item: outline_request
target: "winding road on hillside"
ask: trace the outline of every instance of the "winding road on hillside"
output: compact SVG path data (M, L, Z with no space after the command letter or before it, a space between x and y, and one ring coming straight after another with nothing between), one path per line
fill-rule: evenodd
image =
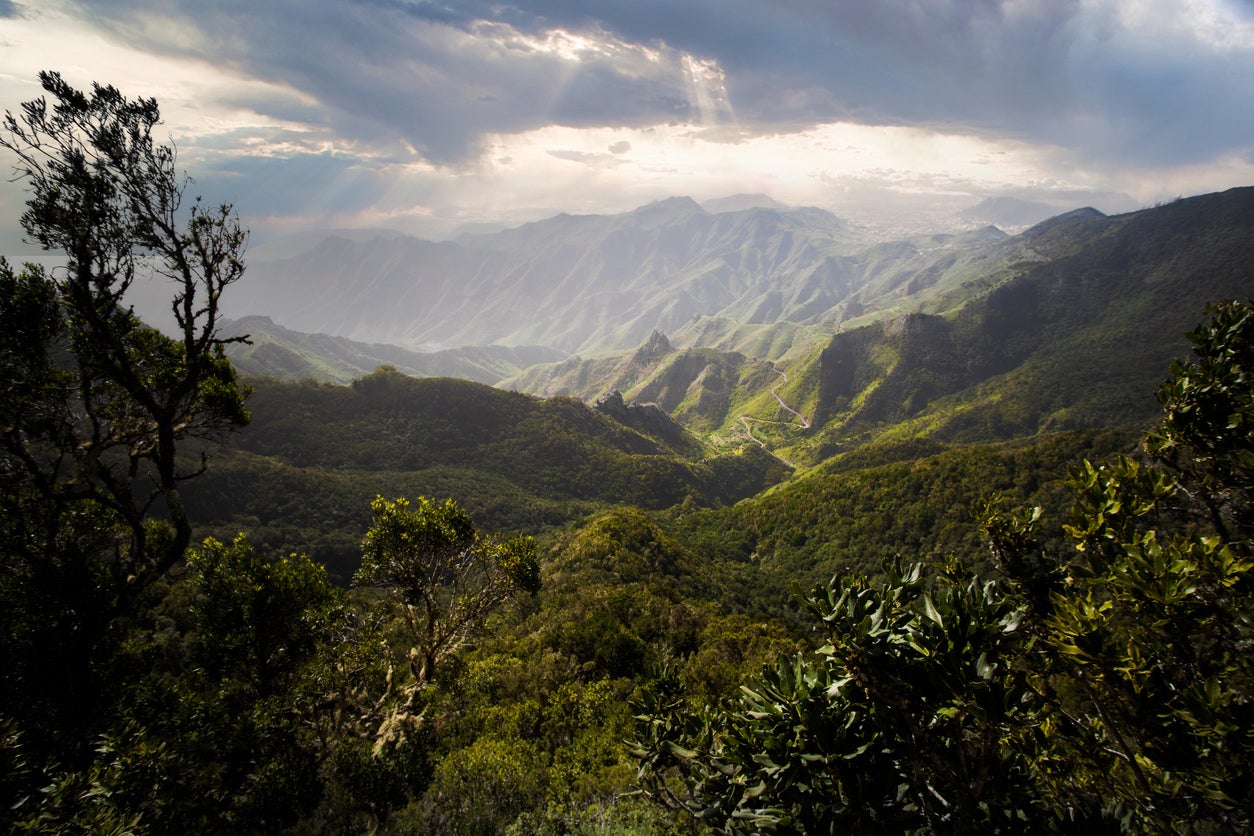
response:
M808 429L812 426L810 420L785 402L778 392L779 386L787 382L788 378L786 373L782 370L778 368L772 363L771 370L781 376L781 381L776 386L771 389L771 393L776 399L783 409L797 417L802 429Z
M802 429L808 429L812 426L810 420L787 403L778 392L778 388L788 381L787 374L772 363L771 371L779 375L781 380L769 391L783 410L795 416ZM741 415L739 421L744 428L742 432L734 432L737 436L757 443L761 448L770 452L765 442L753 435L751 422L773 424L794 425L792 421L782 422L756 418L749 415ZM776 457L788 464L787 460L777 455Z

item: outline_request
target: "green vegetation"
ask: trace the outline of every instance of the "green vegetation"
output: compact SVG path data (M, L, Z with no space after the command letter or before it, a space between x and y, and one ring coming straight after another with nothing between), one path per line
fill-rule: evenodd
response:
M1152 383L1195 291L1226 290L1247 267L1249 196L1219 195L1113 220L1079 212L1014 239L914 242L909 270L887 246L865 258L880 300L968 300L965 306L901 318L844 307L878 324L836 334L824 350L807 341L822 326L726 328L727 340L792 349L778 364L711 348L676 349L658 333L628 359L571 366L631 386L597 401L536 397L451 378L414 379L386 365L343 386L259 378L243 387L226 355L217 301L241 277L244 236L229 208L184 207L172 149L152 142L157 104L100 87L85 95L46 75L51 104L29 102L0 137L32 189L26 233L70 259L64 274L0 264L0 475L0 821L8 831L46 833L629 833L1093 830L1236 832L1251 828L1251 645L1254 515L1254 307L1224 302L1192 334L1196 360L1172 364L1152 429ZM174 278L175 336L148 329L126 307L127 288L143 263Z
M185 440L206 437L249 421L243 395L216 332L219 294L242 275L241 253L246 239L230 206L205 209L197 203L188 209L185 231L177 218L184 192L170 148L154 144L150 133L160 116L154 100L127 101L113 88L95 88L90 97L72 89L57 74L42 74L41 82L55 102L40 99L27 103L20 115L6 114L0 145L17 155L17 171L32 193L21 225L43 248L63 251L69 260L59 280L33 265L17 274L0 259L2 357L6 382L3 421L6 474L43 505L38 511L22 504L11 509L10 537L21 540L45 563L54 564L59 530L78 513L96 515L93 527L111 530L117 548L105 571L119 610L179 559L191 540L191 525L178 488L186 475L176 454ZM145 266L173 282L177 339L146 326L119 302ZM149 510L158 497L167 511L169 530L152 528Z
M1043 510L1017 516L989 503L981 514L999 575L969 575L955 562L930 580L918 564L906 573L889 564L880 583L854 577L819 588L802 599L827 643L766 670L737 696L697 709L664 680L647 692L637 729L642 778L652 798L728 832L816 832L842 828L925 832L1123 828L1138 832L1238 832L1250 828L1254 805L1247 785L1254 734L1248 719L1253 693L1249 656L1254 549L1251 540L1252 441L1246 428L1254 407L1247 370L1254 355L1254 307L1226 303L1192 336L1200 360L1173 366L1173 379L1160 390L1167 416L1146 447L1167 457L1147 464L1123 456L1099 467L1085 460L1067 479L1073 503L1063 528L1071 549L1044 548L1036 536Z
M254 422L234 446L216 451L206 474L187 487L188 499L209 531L225 540L243 528L259 543L279 551L308 551L346 582L360 557L356 544L367 527L369 504L376 494L451 496L491 529L536 534L579 519L606 505L626 503L648 509L723 506L753 495L787 476L787 468L755 447L712 452L659 411L663 424L624 424L571 398L543 400L462 380L409 378L386 366L348 387L256 380L250 402Z
M556 361L562 354L552 349L537 348L473 347L433 352L420 352L393 345L374 345L322 334L302 334L279 326L266 316L250 316L222 324L226 336L247 335L249 341L230 344L227 354L240 374L256 377L273 377L285 380L312 380L346 385L384 365L391 366L408 375L420 377L450 376L494 384L532 365Z
M32 265L17 273L0 259L0 374L3 380L0 517L1 585L5 626L3 716L6 736L25 754L11 766L52 762L81 765L89 759L113 683L107 661L119 648L118 623L140 616L151 589L182 559L192 540L192 520L183 499L183 485L198 470L191 454L207 439L248 422L243 396L216 332L218 295L241 276L244 236L229 206L205 209L197 202L180 214L183 189L171 149L154 143L150 133L160 116L153 100L128 101L112 88L95 88L90 95L72 89L57 74L42 74L41 83L52 99L28 102L19 115L6 114L0 144L12 152L31 195L21 223L33 241L65 253L68 264L54 276ZM153 269L172 282L176 338L145 326L120 302L141 269ZM21 800L6 784L5 801Z
M545 375L540 367L515 380L530 391L596 398L607 381L629 400L656 401L688 426L722 439L751 436L783 459L803 470L870 443L907 441L924 435L950 444L977 444L1073 429L1100 428L1154 420L1153 390L1173 357L1188 348L1183 336L1203 315L1206 301L1247 296L1252 257L1246 232L1254 222L1254 188L1191 198L1150 210L1108 218L1090 209L1059 216L1013 238L991 233L883 244L853 258L868 273L867 310L855 319L814 318L749 328L780 329L823 326L827 334L816 344L802 341L780 356L726 343L708 319L695 320L671 336L677 345L693 345L639 363L639 354L564 364ZM811 423L804 428L771 392ZM772 359L783 380L759 357Z

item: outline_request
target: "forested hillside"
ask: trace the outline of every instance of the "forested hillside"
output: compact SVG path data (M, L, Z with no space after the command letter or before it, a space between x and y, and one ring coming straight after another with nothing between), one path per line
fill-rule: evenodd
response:
M1247 429L1254 402L1247 370L1254 359L1254 306L1226 302L1192 334L1196 360L1173 365L1171 379L1160 388L1163 421L1144 438L1145 456L1072 466L1065 486L1071 502L1059 543L1044 534L1054 518L1043 506L1015 510L994 498L972 506L989 545L987 569L951 558L929 567L917 550L884 563L882 573L856 572L818 584L800 599L823 644L766 667L731 699L702 706L684 700L672 682L658 682L645 694L636 752L650 797L727 832L827 832L844 827L930 832L1027 830L1232 831L1248 829L1252 807L1247 778L1254 740L1248 717L1252 668L1242 650L1254 562L1254 440Z
M1183 334L1203 316L1207 300L1248 297L1254 254L1254 188L1192 198L1131 214L1112 217L1081 210L1042 223L1013 238L1002 238L981 250L965 250L961 269L948 267L949 293L920 299L912 312L858 326L849 321L823 345L793 352L775 363L711 349L681 349L664 339L666 351L655 350L656 339L618 360L573 360L534 369L506 383L532 391L590 397L599 384L620 388L628 398L658 402L689 425L735 438L747 430L794 464L812 465L877 439L894 440L925 436L949 443L1010 439L1045 432L1149 420L1158 410L1151 393L1171 359L1188 349ZM789 405L808 420L801 422L784 407Z
M278 552L306 551L331 568L342 581L350 577L360 558L359 542L368 522L369 502L376 495L454 497L492 530L541 533L610 505L626 504L648 509L728 505L754 495L785 478L789 468L753 445L717 453L657 410L649 424L621 414L618 419L569 398L544 400L451 378L415 379L385 367L347 387L256 379L249 404L253 417L248 433L213 455L211 468L185 489L199 521L224 537L246 529L257 543Z
M840 421L842 436L881 422L894 423L922 416L943 439L974 440L992 433L1007 436L1031 434L1043 428L1097 425L1149 416L1155 408L1149 393L1170 360L1185 348L1181 336L1202 316L1206 301L1247 296L1254 262L1254 242L1247 233L1254 224L1254 190L1243 189L1174 202L1164 207L1112 218L1075 214L1045 222L1020 235L1021 245L1034 251L1036 259L1019 263L1007 281L996 283L948 318L916 316L881 326L879 335L853 331L835 336L821 358L819 418ZM939 408L928 408L945 397L950 400Z

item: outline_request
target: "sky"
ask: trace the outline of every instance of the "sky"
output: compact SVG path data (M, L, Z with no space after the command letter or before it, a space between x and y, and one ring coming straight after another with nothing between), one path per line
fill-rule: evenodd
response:
M516 225L558 213L619 213L667 196L686 195L701 201L739 193L763 193L788 204L820 206L857 222L888 223L958 211L988 197L1015 197L1065 209L1088 205L1112 213L1254 182L1254 0L446 0L0 0L0 108L11 110L40 94L37 72L56 69L73 85L112 84L129 96L156 96L180 163L206 200L233 202L257 241L314 228L391 228L436 239L483 225ZM0 244L20 239L21 184L0 180Z

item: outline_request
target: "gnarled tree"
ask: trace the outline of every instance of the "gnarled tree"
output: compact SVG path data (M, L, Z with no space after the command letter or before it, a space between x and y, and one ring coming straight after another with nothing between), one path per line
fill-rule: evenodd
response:
M0 384L5 388L0 426L5 482L21 489L5 491L6 512L22 511L9 540L29 563L58 563L65 555L64 533L77 514L92 513L97 527L109 526L116 534L95 580L114 613L124 611L135 596L183 555L193 531L178 486L203 465L181 443L247 423L244 395L217 334L220 295L243 275L246 236L231 206L183 205L188 179L175 169L175 149L152 138L161 116L155 99L128 99L113 87L95 85L90 94L74 89L54 72L39 76L47 96L24 103L19 113L5 112L0 144L16 156L15 171L31 193L21 221L27 236L47 250L65 254L65 265L49 271L29 266L19 273L0 263L4 295L0 310ZM127 301L128 289L145 274L171 282L174 337L143 324Z
M450 499L439 505L422 496L413 505L404 497L390 502L379 496L372 504L375 519L363 542L363 563L354 578L354 584L390 587L399 600L407 629L409 680L397 683L399 698L380 726L377 749L403 739L406 728L416 728L424 721L419 698L440 667L471 641L484 626L489 616L512 596L520 592L535 592L539 587L539 568L534 542L528 537L518 537L505 542L480 537L469 514Z
M0 704L22 733L29 751L71 768L88 757L106 707L110 650L121 639L120 618L139 614L141 597L184 555L193 531L179 488L204 467L204 455L191 444L247 423L246 392L237 380L218 333L220 296L242 276L246 236L230 206L184 205L187 178L176 170L174 147L153 140L161 116L154 99L128 99L111 86L79 92L53 72L40 75L46 96L24 103L17 113L6 112L0 130L0 146L13 154L16 179L26 184L30 198L21 222L28 239L65 258L59 266L14 268L0 258L0 636ZM127 297L135 282L148 276L171 283L172 336L148 326L135 313Z

